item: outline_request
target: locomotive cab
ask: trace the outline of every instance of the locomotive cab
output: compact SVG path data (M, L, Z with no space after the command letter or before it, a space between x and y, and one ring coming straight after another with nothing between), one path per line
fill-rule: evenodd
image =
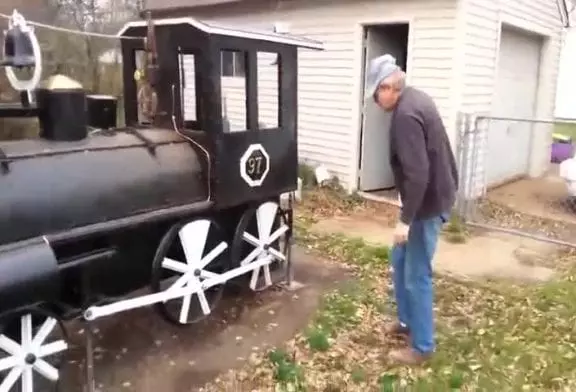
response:
M298 156L297 137L297 48L321 50L323 44L308 39L270 32L250 32L206 24L191 18L154 20L153 24L157 64L153 77L155 86L155 112L153 116L143 116L142 109L146 104L141 83L142 72L138 69L137 54L145 51L145 44L135 40L122 40L124 86L126 99L125 116L128 126L141 127L147 122L162 128L171 128L189 138L205 150L210 170L210 195L217 208L225 208L252 200L268 198L296 190ZM245 77L237 80L237 85L245 97L234 97L237 110L245 113L236 123L236 130L232 131L226 111L231 105L224 92L223 77L227 55L241 63ZM265 91L267 86L259 86L259 72L263 63L277 67L277 92ZM266 103L264 93L278 95L270 98L278 104L272 110L276 111L277 124L267 126L259 122L259 114ZM144 20L128 23L119 35L126 37L144 37L150 29L150 23Z

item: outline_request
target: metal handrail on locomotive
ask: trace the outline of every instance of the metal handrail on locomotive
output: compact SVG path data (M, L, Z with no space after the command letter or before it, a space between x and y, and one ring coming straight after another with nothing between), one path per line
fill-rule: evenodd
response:
M20 383L22 392L32 392L38 376L57 381L60 369L50 359L68 349L64 321L75 319L85 322L152 305L166 321L178 325L192 324L212 313L227 283L246 284L253 290L260 290L284 280L289 269L292 228L292 198L285 204L280 197L297 189L297 48L322 49L321 42L270 32L250 32L205 24L191 18L144 20L127 23L118 35L121 40L124 93L125 126L116 125L117 98L89 93L77 82L64 75L54 75L40 82L42 70L41 51L33 26L15 10L4 38L4 58L0 61L13 88L20 93L20 102L0 105L0 117L37 117L39 129L38 138L0 142L0 312L0 392L7 392ZM230 133L223 109L221 53L232 49L245 60L246 121L244 130ZM258 123L257 52L275 53L278 67L278 126L269 129ZM185 119L182 56L192 55L194 69L195 121ZM16 68L34 67L33 75L28 81L16 78ZM143 64L135 64L139 53L144 54Z

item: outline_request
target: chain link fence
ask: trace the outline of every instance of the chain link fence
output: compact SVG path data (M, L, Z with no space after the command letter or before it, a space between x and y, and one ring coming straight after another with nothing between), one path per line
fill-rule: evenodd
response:
M461 218L468 226L513 234L572 248L576 248L576 209L575 198L570 195L567 182L560 174L560 167L565 160L573 158L576 151L576 122L548 120L482 116L460 113L458 119L457 157L459 168L460 183L457 210Z

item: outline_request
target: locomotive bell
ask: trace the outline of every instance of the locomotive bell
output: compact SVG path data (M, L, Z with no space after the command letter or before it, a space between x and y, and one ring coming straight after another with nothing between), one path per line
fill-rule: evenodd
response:
M16 26L4 32L4 56L3 65L15 67L30 67L35 65L36 61L33 50L32 42L29 33L22 31L21 26Z
M45 81L37 91L38 116L40 124L40 137L54 141L71 141L84 139L87 135L86 92L80 83L64 75L54 75Z

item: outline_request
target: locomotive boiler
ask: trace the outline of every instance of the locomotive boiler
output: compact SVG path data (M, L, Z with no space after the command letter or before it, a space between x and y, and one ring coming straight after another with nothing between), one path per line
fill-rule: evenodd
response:
M281 203L280 197L297 189L297 48L322 49L320 42L267 32L248 32L213 26L188 18L129 22L118 35L122 41L125 125L119 126L116 119L117 97L92 94L66 75L54 75L40 82L41 52L33 28L15 11L6 34L2 65L21 99L19 103L0 105L0 117L33 117L38 119L38 138L0 142L0 392L7 392L20 383L23 392L34 391L37 375L56 382L60 374L50 358L67 350L64 320L79 319L89 324L92 320L146 306L154 306L165 320L179 326L194 323L212 312L228 283L247 284L253 290L262 290L282 280L289 269L292 228L292 203ZM221 51L233 49L245 58L246 117L245 130L230 133L223 113L220 59ZM267 128L258 123L257 52L274 52L278 69L278 126ZM193 122L184 118L182 55L194 56L196 117ZM34 66L34 74L29 81L15 80L14 68ZM144 64L136 64L137 53L144 53Z

